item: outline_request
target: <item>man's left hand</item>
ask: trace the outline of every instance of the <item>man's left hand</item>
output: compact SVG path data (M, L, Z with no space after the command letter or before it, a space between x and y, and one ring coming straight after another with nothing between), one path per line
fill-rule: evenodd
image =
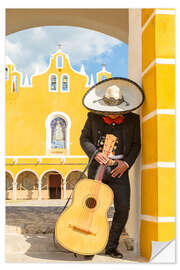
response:
M129 167L127 163L121 160L114 160L116 161L118 165L111 171L112 177L117 177L117 175L119 179L123 174Z

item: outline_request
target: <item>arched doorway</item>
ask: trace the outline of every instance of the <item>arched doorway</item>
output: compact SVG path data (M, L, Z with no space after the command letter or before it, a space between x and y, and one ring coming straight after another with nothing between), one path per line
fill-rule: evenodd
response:
M46 171L42 174L40 179L41 187L41 199L62 199L63 197L63 178L61 174L57 171L51 170L47 170L49 171Z
M16 181L17 185L16 198L19 199L38 199L38 178L34 171L23 171L18 174Z
M12 194L13 196L12 192L13 194L13 176L8 172L6 172L6 199L9 200L7 199L12 199Z
M61 199L62 197L62 176L60 174L56 173L50 173L49 176L49 198L52 199Z

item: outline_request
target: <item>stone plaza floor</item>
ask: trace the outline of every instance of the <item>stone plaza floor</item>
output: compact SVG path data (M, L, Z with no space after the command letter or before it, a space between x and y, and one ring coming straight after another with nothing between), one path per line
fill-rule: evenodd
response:
M70 252L59 246L55 247L53 240L53 232L56 221L66 201L60 200L44 200L40 201L7 201L6 206L6 256L5 261L8 263L44 263L42 262L51 263L55 262L64 263L62 262L74 263L78 262L85 263L146 263L147 259L137 255L132 251L128 251L124 243L123 239L121 239L118 249L124 255L123 259L115 259L107 256L106 257L103 250L100 254L95 255L91 261L84 260L83 256L79 255L76 257ZM110 220L113 213L113 207L111 207L108 212L108 219Z

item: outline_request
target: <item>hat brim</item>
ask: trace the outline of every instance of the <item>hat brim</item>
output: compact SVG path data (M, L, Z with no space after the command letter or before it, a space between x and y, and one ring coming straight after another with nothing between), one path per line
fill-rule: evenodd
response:
M104 114L102 115L113 114L124 114L137 109L138 108L143 104L145 98L143 89L136 83L133 81L126 78L117 77L113 77L102 81L96 84L87 91L83 98L83 105L89 110L98 114ZM104 102L103 98L106 90L109 86L113 86L111 85L115 85L119 87L121 91L123 96L124 102L118 105L110 105Z

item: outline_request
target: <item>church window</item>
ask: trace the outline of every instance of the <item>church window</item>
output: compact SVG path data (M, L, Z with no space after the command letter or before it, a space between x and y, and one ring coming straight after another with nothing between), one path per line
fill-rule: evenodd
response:
M104 80L108 79L107 78L107 76L105 74L101 76L101 81Z
M65 74L63 76L62 74L61 81L61 91L64 92L68 92L69 90L69 76Z
M53 74L51 75L50 76L49 87L49 91L53 92L57 92L58 89L57 84L57 75Z
M58 57L57 55L56 62L56 67L59 68L63 68L63 58L60 54Z
M59 117L56 117L56 118L52 120L50 125L51 127L51 149L65 149L66 147L66 122L63 118Z
M9 78L9 70L7 66L5 69L5 80L8 80Z
M13 77L12 75L12 90L11 88L12 92L16 92L17 94L18 88L18 77L14 75Z

